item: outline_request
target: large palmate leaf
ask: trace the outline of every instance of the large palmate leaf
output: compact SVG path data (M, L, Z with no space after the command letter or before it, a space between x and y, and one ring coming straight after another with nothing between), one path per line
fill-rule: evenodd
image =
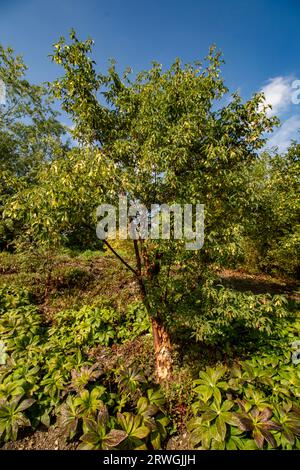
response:
M83 442L79 445L78 449L85 450L105 450L112 449L119 445L125 439L127 435L125 431L116 429L107 430L108 419L108 415L107 411L104 406L103 408L98 414L96 419L85 418L85 432L80 439Z
M145 397L140 397L137 403L137 413L142 416L144 420L148 420L147 419L152 417L153 416L159 411L159 407L154 403L150 403L149 399Z
M147 390L147 393L148 399L151 405L156 405L159 409L163 410L163 407L165 403L165 397L161 388L159 388L155 390L151 388Z
M129 393L135 393L140 384L145 382L145 378L141 372L137 369L135 368L130 368L126 369L122 369L119 374L118 381L121 388L125 391Z
M80 393L78 397L75 398L74 403L78 409L82 417L88 417L94 414L103 407L103 402L102 398L106 390L104 386L96 386L90 391L84 390Z
M0 438L4 435L4 441L12 440L16 440L19 428L20 427L30 426L30 422L23 412L29 408L35 401L34 399L30 398L22 400L22 396L18 396L11 400L12 401L2 400L0 402Z
M265 440L272 447L277 447L276 441L271 431L277 431L281 429L281 425L270 419L272 416L272 412L270 408L266 408L261 411L256 407L252 409L248 414L241 404L243 410L241 413L237 413L236 416L238 420L238 424L239 428L243 431L250 431L256 443L259 448L263 448Z
M297 436L300 437L300 407L294 404L290 403L282 406L276 405L274 414L277 420L281 427L281 442L284 447L287 444L291 446L295 445L295 440Z
M193 419L189 422L189 429L191 432L191 439L194 445L200 442L204 448L208 448L212 444L212 440L215 441L214 446L215 449L218 443L224 443L230 426L237 426L238 421L235 413L231 411L234 406L234 402L227 400L221 403L217 400L214 400L210 405L204 404L197 409L200 416Z
M126 432L127 437L123 444L125 447L135 449L147 449L145 442L142 440L149 435L150 431L150 427L144 424L142 416L138 415L134 415L128 412L122 413L117 413L117 420L122 429Z
M213 395L216 400L221 401L221 390L225 390L228 386L226 382L221 380L225 373L226 369L222 367L219 367L215 369L211 368L207 368L205 372L201 371L199 374L199 379L195 380L193 384L197 385L194 390L198 394L200 399L206 403Z
M102 373L102 370L99 370L99 366L97 364L93 364L95 365L89 367L85 366L81 367L79 371L75 370L71 370L71 383L69 389L71 390L80 391L85 388L88 384L89 382L93 382L98 378L99 378Z

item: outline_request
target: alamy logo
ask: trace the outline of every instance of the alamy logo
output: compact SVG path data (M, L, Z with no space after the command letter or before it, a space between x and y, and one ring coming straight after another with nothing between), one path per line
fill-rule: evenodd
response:
M128 203L128 199L120 195L118 207L110 204L102 204L97 209L97 218L100 219L97 225L96 233L98 238L103 240L108 239L114 239L118 238L124 240L129 238L134 240L157 239L167 240L171 239L184 241L186 250L198 250L202 248L204 243L204 204L175 204L170 205L164 204L152 204L150 210L142 204L135 202Z
M0 77L0 105L5 105L6 103L6 87L4 82Z

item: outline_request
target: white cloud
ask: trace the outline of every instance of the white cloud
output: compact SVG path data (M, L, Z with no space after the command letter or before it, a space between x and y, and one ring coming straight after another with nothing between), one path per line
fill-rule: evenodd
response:
M299 140L300 119L300 115L294 115L289 118L277 129L269 140L268 139L267 147L278 147L279 152L284 152L288 147L293 139Z
M267 104L269 104L273 107L268 112L269 115L277 115L285 111L289 106L292 102L291 98L294 91L292 87L293 77L287 76L279 76L268 80L268 83L260 90L264 93Z

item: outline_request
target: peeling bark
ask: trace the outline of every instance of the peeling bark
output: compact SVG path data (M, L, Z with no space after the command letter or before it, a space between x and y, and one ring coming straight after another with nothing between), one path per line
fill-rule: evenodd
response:
M160 382L170 379L172 372L172 348L169 334L165 328L162 322L156 318L151 318L154 346L156 366L156 377L159 383Z

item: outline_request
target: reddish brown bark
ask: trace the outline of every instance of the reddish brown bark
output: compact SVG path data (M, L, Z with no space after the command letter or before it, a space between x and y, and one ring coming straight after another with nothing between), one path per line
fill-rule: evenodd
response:
M155 318L150 319L152 323L152 327L154 346L156 366L156 377L159 383L160 382L170 379L172 372L172 350L170 338L169 334L165 328L162 322Z

